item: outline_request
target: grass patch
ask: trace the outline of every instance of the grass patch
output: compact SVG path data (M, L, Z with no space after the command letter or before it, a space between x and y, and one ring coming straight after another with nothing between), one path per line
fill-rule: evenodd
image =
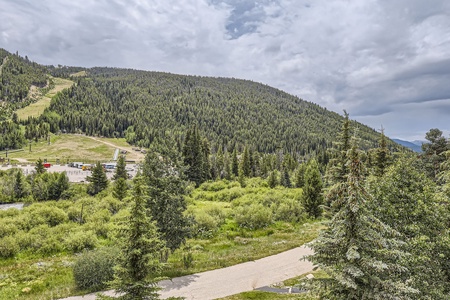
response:
M72 86L74 82L70 80L59 78L54 77L53 79L55 87L49 91L46 95L40 97L36 102L16 111L17 115L20 120L24 120L31 116L32 117L38 117L44 112L45 108L50 107L51 98L64 89L68 88Z
M69 76L73 77L83 77L87 75L86 71L79 71L81 72L74 73Z
M317 300L317 298L308 294L280 294L268 292L256 291L252 291L246 292L240 294L229 296L224 298L216 299L219 300L274 300Z
M7 154L12 159L17 160L18 158L30 161L36 161L39 157L53 163L58 159L62 162L72 161L82 161L88 163L92 163L98 161L107 161L112 160L116 148L127 149L127 159L140 161L144 158L143 154L132 151L131 147L124 139L104 138L95 138L81 135L67 134L51 135L50 144L46 141L32 142L31 147L31 153L29 150L29 146L25 147L24 151Z

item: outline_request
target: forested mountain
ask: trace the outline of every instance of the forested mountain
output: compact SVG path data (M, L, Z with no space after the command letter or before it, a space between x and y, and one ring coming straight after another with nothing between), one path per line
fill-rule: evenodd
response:
M177 75L165 73L107 68L92 68L87 71L87 77L77 79L77 84L70 89L59 94L52 102L49 110L60 115L60 129L66 132L84 132L91 135L114 136L125 136L129 142L148 147L157 136L173 136L180 144L189 126L195 122L202 133L213 145L213 149L222 144L232 150L237 143L241 147L247 143L260 152L274 152L280 148L292 153L306 154L327 148L335 138L342 122L342 117L315 104L308 102L269 86L245 80ZM363 139L365 148L375 147L379 135L373 130L359 123L359 136Z
M0 66L1 64L0 74L1 78L0 83L0 101L16 102L20 102L27 97L31 85L39 87L44 87L47 83L47 75L48 71L45 67L30 61L27 57L23 58L16 54L11 54L3 49L0 48Z
M256 151L266 153L275 153L280 149L287 153L293 153L302 155L322 153L331 146L336 137L343 119L338 114L269 86L246 80L177 75L168 73L141 71L128 69L66 67L42 66L1 49L0 54L3 64L0 89L3 101L10 103L19 102L26 97L31 85L44 86L47 81L47 74L54 76L67 77L80 71L85 71L85 76L72 78L77 82L73 87L60 93L53 99L50 107L41 117L40 122L47 122L53 132L82 133L112 137L125 137L132 144L147 147L156 139L170 137L177 142L180 150L189 126L196 124L200 132L211 144L211 152L215 153L220 148L226 148L231 152L236 146L241 153L245 145ZM362 141L361 146L365 149L376 147L379 139L379 134L366 126L354 122L354 128L358 127L358 135ZM393 149L402 147L390 141L388 146Z

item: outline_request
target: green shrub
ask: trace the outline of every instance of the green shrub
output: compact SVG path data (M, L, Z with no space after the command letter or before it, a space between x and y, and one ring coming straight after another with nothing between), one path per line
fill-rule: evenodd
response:
M63 246L60 240L56 237L52 235L49 235L46 239L42 241L38 250L39 253L46 255L55 253L60 252L63 250Z
M6 218L4 219L0 219L0 238L7 236L10 236L15 234L18 230L17 226L14 224L10 218Z
M28 210L24 210L24 213L31 213L31 221L34 226L42 224L47 224L50 226L54 226L68 221L68 217L66 213L61 209L50 205L54 205L55 204L51 202L45 203L40 203L32 205Z
M278 204L274 204L271 206L273 213L275 221L298 222L303 222L308 218L301 204L296 200L292 199L288 199Z
M14 237L10 236L6 236L6 237L0 239L0 257L5 258L13 257L14 256L19 252L20 248L19 244L16 241Z
M228 181L220 180L221 181L207 182L206 182L201 185L200 185L199 189L205 191L211 191L216 192L228 188Z
M98 240L95 234L92 230L84 231L84 228L81 228L80 230L73 233L69 236L64 239L64 244L65 248L71 251L75 252L79 252L85 249L92 249L97 245L98 241Z
M236 209L235 219L237 223L240 227L251 229L256 229L263 228L269 225L272 221L272 213L270 209L260 204L253 204L249 206L241 206Z
M220 222L219 220L203 211L201 211L195 216L195 220L196 222L194 228L195 226L195 232L197 236L207 237L211 235L211 233L217 230L219 226Z
M91 251L84 251L73 265L73 273L76 286L80 289L85 289L100 290L107 287L107 283L113 279L114 271L113 269L116 263L116 259L119 254L118 249L108 247L106 248L102 248Z

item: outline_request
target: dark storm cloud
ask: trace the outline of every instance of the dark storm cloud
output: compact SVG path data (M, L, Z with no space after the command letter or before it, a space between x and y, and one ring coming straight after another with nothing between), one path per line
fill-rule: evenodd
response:
M450 129L442 113L450 109L450 43L450 2L443 0L355 1L333 0L263 0L259 1L231 0L127 1L123 0L99 1L14 1L0 0L0 46L12 52L17 51L40 63L91 66L100 65L164 71L175 73L245 78L269 84L338 112L346 109L351 116L375 128L383 124L391 136L408 138L438 126L444 131Z

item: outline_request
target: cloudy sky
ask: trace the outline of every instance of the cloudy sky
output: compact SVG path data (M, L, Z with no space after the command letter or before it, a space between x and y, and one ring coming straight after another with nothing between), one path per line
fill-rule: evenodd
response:
M0 46L11 52L16 52L42 64L86 66L113 66L185 74L232 77L252 80L273 86L340 113L346 108L351 117L379 130L383 125L388 136L410 140L421 139L430 128L440 128L448 138L450 131L450 0L366 0L362 1L340 0L173 0L85 0L81 1L45 0L0 0Z

